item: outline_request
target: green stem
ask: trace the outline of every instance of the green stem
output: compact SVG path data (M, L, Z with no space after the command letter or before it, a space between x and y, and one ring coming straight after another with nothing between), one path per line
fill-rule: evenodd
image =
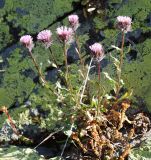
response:
M80 104L82 104L82 101L86 87L89 77L89 73L91 68L91 65L93 61L93 58L91 58L87 72L86 77L86 79L84 81L84 85L81 87L83 88L81 93L80 96Z
M67 47L65 41L64 43L64 53L65 67L66 69L65 74L65 78L67 87L69 90L71 94L73 90L73 89L70 81L68 68L67 57Z
M100 74L100 66L101 68L100 62L97 62L98 72L98 84L100 84L101 75ZM99 113L100 103L100 87L99 85L98 94L98 103L97 114L99 117Z
M47 83L41 72L41 71L34 57L33 56L31 51L29 51L29 54L34 64L36 69L37 69L40 79L41 77L42 82L46 84Z
M98 71L98 81L100 84L100 77L101 79L100 72L100 66L101 68L100 62L97 63Z
M77 47L77 51L80 61L80 62L83 67L83 62L80 50L80 47L78 37L76 33L75 34L75 39Z
M58 67L57 62L53 53L50 47L49 46L50 56L50 62L52 57L52 59L57 67Z
M66 43L64 41L64 54L65 66L66 70L65 73L65 77L67 81L68 79L68 69L67 56L67 52Z
M72 90L72 89L69 77L68 70L67 56L67 47L65 41L64 44L64 53L65 67L66 69L65 74L65 78L67 87L71 92Z
M122 67L123 63L124 53L123 51L124 49L125 35L124 30L122 33L122 41L120 54L120 58L119 71L117 71L117 79L118 77L117 85L116 98L118 98L119 92L121 88L120 86L121 74Z
M77 51L80 61L82 74L85 76L87 76L83 73L85 73L85 69L84 62L82 55L80 51L80 47L78 37L76 33L75 34L75 39L77 47L77 49L76 47Z

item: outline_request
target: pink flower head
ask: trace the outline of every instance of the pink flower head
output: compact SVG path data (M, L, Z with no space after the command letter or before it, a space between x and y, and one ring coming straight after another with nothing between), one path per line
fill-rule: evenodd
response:
M29 35L25 35L20 38L20 42L27 48L28 48L29 51L31 51L34 46L33 42L33 38Z
M116 22L116 24L117 28L125 32L126 33L130 31L131 31L131 27L132 19L130 17L126 16L118 16Z
M79 28L79 17L76 15L72 15L68 16L68 19L70 24L74 31L77 30L78 26Z
M66 26L62 26L57 28L57 33L61 41L66 42L64 43L68 43L72 42L73 38L73 32L72 28L67 28Z
M49 30L44 30L40 32L39 33L37 37L38 40L42 42L43 42L45 47L48 48L51 46L52 42L52 32Z
M92 52L94 57L97 61L101 61L105 56L104 54L104 50L102 45L98 43L94 43L93 45L89 46L89 47Z

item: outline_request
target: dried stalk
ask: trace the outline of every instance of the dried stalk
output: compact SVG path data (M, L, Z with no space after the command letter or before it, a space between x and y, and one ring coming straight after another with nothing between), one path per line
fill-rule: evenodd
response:
M119 131L123 126L123 123L126 121L131 124L132 122L129 120L128 119L125 113L126 111L130 106L130 104L126 102L123 102L122 104L122 108L120 120L118 128Z
M67 138L61 153L60 158L59 160L61 160L65 150L67 143L69 139L72 134L72 130L74 125L74 124L73 122L69 131L70 132L71 132L71 134L69 134Z
M61 127L63 128L59 129L56 131L52 133L41 142L33 149L36 149L38 147L42 144L49 139L55 134L61 131L62 130L63 130L64 127Z
M7 107L3 106L2 107L1 111L5 113L8 119L10 124L13 131L16 135L20 135L20 134L17 130L15 125L11 117L8 112Z
M80 139L79 139L77 134L75 133L72 134L72 139L76 141L79 146L80 146L84 153L88 152L87 151L87 150L81 142Z
M128 155L129 154L131 149L131 145L129 144L128 143L124 151L120 157L119 160L125 160L125 159Z

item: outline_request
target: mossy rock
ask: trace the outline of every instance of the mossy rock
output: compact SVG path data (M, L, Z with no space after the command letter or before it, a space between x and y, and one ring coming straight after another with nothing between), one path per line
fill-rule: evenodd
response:
M28 148L19 147L15 146L10 146L8 147L1 147L0 150L0 160L20 160L18 159L27 160L44 160L44 158L38 155L38 154L35 150Z
M151 94L150 90L151 86L150 82L151 80L151 69L150 71L151 63L150 61L151 57L151 53L150 55L151 50L150 43L151 43L151 39L147 39L142 43L136 45L135 48L137 48L135 51L137 54L135 59L131 59L128 57L132 56L134 50L132 49L129 53L125 54L125 58L123 66L122 79L123 79L125 84L124 87L128 89L129 91L132 90L133 90L133 94L131 98L136 102L142 102L142 103L138 105L144 105L149 109L147 110L151 111L151 100L150 96ZM105 72L109 73L110 77L112 77L115 81L116 79L116 72L115 67L114 67L112 58L106 57L106 61L108 61L108 65L103 68L102 71ZM110 85L109 84L109 80L108 82L102 72L102 77L101 84L106 87L105 88L106 92L111 92L109 91L113 89L112 87L114 86ZM118 53L116 52L111 53L116 57L118 57ZM127 51L127 47L124 48L125 52Z
M23 30L31 34L31 33L35 33L45 28L57 20L57 18L62 16L66 13L71 12L73 9L72 3L74 2L78 2L78 0L64 0L66 1L58 0L42 0L44 1L38 0L32 0L34 1L29 0L25 0L21 1L15 0L13 2L8 0L5 0L5 4L3 8L0 12L1 16L6 16L7 21L15 28L21 28L22 31L20 32L23 32Z
M137 54L137 59L130 62L126 61L123 67L124 72L123 77L123 78L125 81L127 88L132 88L133 90L133 95L140 98L144 99L144 100L149 111L151 112L151 83L150 85L151 77L151 69L150 71L151 63L151 49L150 42L151 44L151 39L147 39L147 40L140 44L136 45L136 49L137 48L139 52Z
M139 0L132 0L128 1L118 8L119 9L110 10L109 14L113 16L113 14L115 18L116 17L120 15L122 15L129 16L133 18L133 29L141 28L141 29L145 31L150 30L150 27L148 27L146 22L150 12L151 8L151 1L149 0L143 0L145 1Z
M12 2L6 0L4 6L0 11L0 15L6 17L1 19L6 21L5 29L8 34L11 26L11 30L17 29L17 37L28 33L33 34L37 33L48 26L55 21L55 24L51 26L52 31L54 31L53 38L54 42L51 47L57 61L59 65L62 65L64 60L63 55L63 48L61 44L57 41L57 37L55 34L56 26L58 26L57 19L59 17L64 17L64 13L65 14L73 10L73 2L78 2L78 0L62 1L58 0L48 1L50 0L38 1L29 1L31 0L24 1L20 1L16 0ZM12 106L18 106L23 104L34 90L35 86L40 84L36 82L38 78L37 72L35 68L32 63L32 61L28 55L28 52L16 44L16 49L8 49L11 50L9 53L2 52L2 56L4 60L4 63L9 64L5 67L5 71L2 76L3 78L0 90L1 95L0 100L0 106L5 105L9 107ZM50 52L43 47L40 43L35 42L35 47L33 50L33 54L41 68L43 73L46 77L46 80L49 76L46 68L50 66L48 60L51 61L50 56ZM86 40L88 36L80 36L80 44ZM47 80L56 81L57 77L55 74L53 77ZM38 27L34 27L35 24ZM61 19L64 21L64 18ZM10 36L6 36L7 38Z
M1 95L0 100L0 106L4 105L9 107L11 105L16 102L22 103L23 102L25 97L27 98L32 91L35 85L29 75L27 77L22 73L31 66L32 66L31 63L27 57L25 59L22 53L21 55L21 51L20 49L16 49L8 60L9 66L10 67L5 68L6 70L3 76L3 78L0 90Z
M60 17L64 16L64 14L71 12L73 9L73 2L78 2L78 0L64 0L66 1L58 0L51 0L53 1L47 0L42 0L44 1L38 0L33 1L29 0L22 0L24 1L13 0L13 2L8 0L5 0L3 6L0 11L0 29L1 27L0 36L0 50L15 42L20 39L18 37L24 34L33 34L37 33L45 28L49 27L50 26L55 22L57 22L57 18Z
M136 148L133 148L131 152L130 153L128 160L150 160L151 158L151 140L150 135L148 136L146 140L142 142L140 146Z
M13 39L13 36L9 33L10 29L8 25L6 24L8 23L3 22L3 19L0 19L0 26L1 30L0 31L0 42L1 46L0 44L0 50L1 50L6 47L7 47L7 45L12 43Z
M115 1L109 1L108 3L108 7L106 8L105 9L106 17L98 15L94 17L94 26L96 30L100 30L104 32L105 38L105 40L103 41L105 45L112 44L108 42L112 42L110 41L115 42L114 39L115 41L116 36L118 33L115 29L115 25L116 17L119 16L129 16L131 17L133 22L132 25L132 30L134 31L137 29L141 30L143 33L147 32L147 33L151 31L150 23L150 19L151 1L149 0L143 0L145 1L139 0L132 0L124 2L122 1L117 2L119 1L113 2ZM115 4L118 4L118 7L115 7Z

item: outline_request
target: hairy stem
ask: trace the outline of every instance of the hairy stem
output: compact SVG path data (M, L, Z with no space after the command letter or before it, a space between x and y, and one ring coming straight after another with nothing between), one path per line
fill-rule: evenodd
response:
M100 74L100 69L101 65L100 62L97 62L98 74L98 84L100 84L101 75ZM97 114L99 117L99 113L100 103L100 88L99 86L98 93L98 103Z
M65 73L65 77L68 82L68 69L67 56L67 52L66 43L64 41L64 54L65 66L66 70Z
M100 71L100 66L101 68L100 62L97 63L98 71L98 81L99 83L101 78Z
M42 74L40 69L34 57L33 56L31 51L29 51L29 54L34 64L36 69L37 69L39 76L44 84L46 84L46 81Z
M85 71L84 61L80 50L80 47L78 37L76 33L75 34L75 39L77 47L76 46L76 51L79 57L81 66L81 70L84 77L85 77L85 73L84 75Z
M80 50L80 47L78 37L76 33L75 34L75 39L77 47L77 49L76 47L77 51L80 61L80 62L83 67L83 62Z
M72 88L69 77L68 65L67 60L67 47L65 42L64 45L64 55L65 65L66 71L65 72L65 76L67 88L71 91L72 91Z
M119 92L121 88L120 87L121 74L123 62L124 52L123 53L124 48L125 36L124 30L122 33L122 41L120 54L120 58L119 71L117 71L117 85L116 98L118 98Z
M57 62L53 53L50 47L49 48L50 54L50 58L52 58L53 61L58 68ZM51 60L52 59L50 59L50 60Z

